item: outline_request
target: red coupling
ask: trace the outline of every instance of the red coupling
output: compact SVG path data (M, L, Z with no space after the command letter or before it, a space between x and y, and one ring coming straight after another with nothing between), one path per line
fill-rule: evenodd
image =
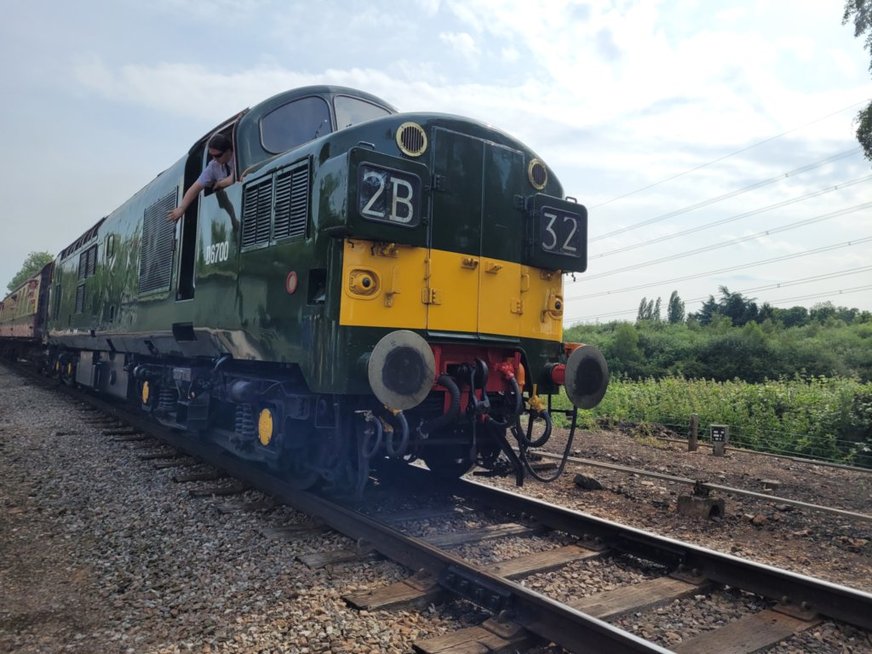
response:
M565 385L565 371L566 367L565 364L559 363L553 365L550 369L550 377L554 384L559 385Z
M515 375L515 371L513 363L509 361L505 361L496 366L496 370L502 375L504 379L509 380L514 379Z

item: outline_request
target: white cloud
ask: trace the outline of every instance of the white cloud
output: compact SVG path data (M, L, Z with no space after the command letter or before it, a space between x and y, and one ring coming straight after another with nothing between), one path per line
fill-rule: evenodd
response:
M480 50L473 37L467 32L444 32L439 34L440 40L447 44L458 55L469 63L477 65L480 52Z
M9 199L5 220L9 230L0 253L10 278L28 250L45 248L27 229L34 216L44 216L66 242L182 153L190 142L220 120L281 90L309 84L333 83L366 89L402 109L463 114L494 125L525 141L550 164L568 192L589 205L591 237L705 200L855 147L852 118L869 95L868 55L841 20L841 9L816 1L793 4L788 14L778 4L738 0L722 11L695 0L590 3L556 0L545 9L525 0L419 0L398 6L384 1L327 3L313 12L311 3L269 1L121 3L92 20L86 6L62 6L47 20L32 5L19 4L0 28L0 54L16 62L25 48L30 57L0 72L0 81L17 102L3 108L17 128L7 141L6 161L17 163L0 181L0 194ZM856 156L786 179L781 183L656 224L590 243L592 253L646 240L860 176L869 164ZM796 230L723 253L739 262L767 250L798 251L867 234L867 220L857 215L841 217L816 230ZM857 248L785 265L783 278L863 257ZM632 251L642 261L696 246L715 237L712 232ZM615 306L636 306L643 292L635 292L567 311L573 316L592 315ZM870 186L858 185L827 196L821 204L837 208L870 200ZM590 291L633 284L634 274L622 274L596 282L578 282ZM704 278L679 289L684 298L716 292L717 279ZM591 260L597 273L624 266L629 258L619 255ZM677 275L667 266L649 269L634 278L666 279ZM797 221L824 209L809 201L790 210ZM777 223L775 216L761 215L749 221L751 233ZM774 267L737 272L758 278L780 278ZM45 193L40 178L60 178L62 193ZM760 145L687 174L675 176L756 144ZM133 163L117 167L131 149L144 154ZM69 150L48 148L60 134ZM679 266L703 271L705 261ZM70 171L70 156L86 164ZM40 167L40 176L18 172Z
M501 56L502 60L508 63L514 63L519 61L521 57L521 54L518 49L512 46L510 46L501 48Z
M415 0L416 5L420 6L426 16L431 17L435 16L438 12L441 4L440 0Z

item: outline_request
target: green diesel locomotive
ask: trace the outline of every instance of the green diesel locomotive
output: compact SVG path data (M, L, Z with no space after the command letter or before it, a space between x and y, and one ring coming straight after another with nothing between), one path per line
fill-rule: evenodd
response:
M521 142L485 124L452 115L397 112L383 100L352 89L322 85L284 92L230 118L194 143L187 154L60 253L53 266L45 339L52 369L65 380L135 402L160 421L214 440L240 457L257 460L305 487L321 482L360 490L373 464L386 458L424 461L438 474L457 477L475 464L514 471L520 484L524 475L523 450L538 438L521 426L522 414L550 429L546 401L563 383L574 405L589 409L603 397L609 379L605 361L595 348L562 343L563 296L562 273L586 270L586 209L564 193L552 170ZM219 133L232 139L239 181L215 192L205 191L175 224L166 216L208 162L208 140Z

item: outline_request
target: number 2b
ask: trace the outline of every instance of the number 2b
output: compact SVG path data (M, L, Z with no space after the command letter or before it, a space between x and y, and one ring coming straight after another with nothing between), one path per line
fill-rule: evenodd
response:
M412 201L413 197L413 186L408 182L399 178L368 171L364 176L365 182L373 178L379 183L376 191L362 209L361 213L367 216L382 219L387 218L393 222L408 223L413 220L414 214ZM385 191L388 179L391 185L391 211L387 217L384 211L377 210L372 207L379 199ZM400 206L404 207L402 216L397 210ZM401 193L400 189L406 189Z

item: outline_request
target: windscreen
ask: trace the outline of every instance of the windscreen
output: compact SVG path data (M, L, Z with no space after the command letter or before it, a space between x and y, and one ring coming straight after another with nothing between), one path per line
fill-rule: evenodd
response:
M330 132L330 127L328 106L324 100L319 97L311 96L294 101L277 108L261 119L261 138L263 147L270 153L281 153Z
M348 96L336 96L334 99L334 106L337 122L337 129L343 129L359 123L390 115L392 113L385 108L366 101L361 99Z

